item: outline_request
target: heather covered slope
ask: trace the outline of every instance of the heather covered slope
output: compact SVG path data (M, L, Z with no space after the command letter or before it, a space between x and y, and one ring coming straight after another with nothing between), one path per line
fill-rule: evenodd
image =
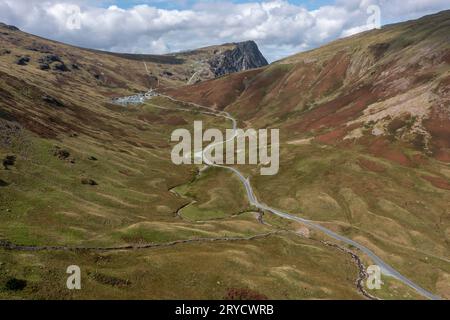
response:
M253 71L228 77L229 86L224 85L224 79L202 83L195 87L171 91L177 96L218 106L234 112L240 119L250 121L259 126L270 126L286 128L291 138L313 138L326 143L356 143L364 145L387 145L394 141L401 141L442 161L448 161L450 153L449 111L450 61L450 10L417 20L389 26L336 41L321 48L296 55L275 63L258 72Z
M169 91L181 99L196 101L229 111L238 118L243 126L279 128L281 136L280 172L276 176L261 177L257 168L250 167L246 169L261 201L318 222L366 245L409 277L430 290L448 298L450 294L449 282L450 274L450 169L449 165L450 139L450 81L450 10L413 21L393 25L337 41L323 47L287 58L263 69L231 75L223 78Z

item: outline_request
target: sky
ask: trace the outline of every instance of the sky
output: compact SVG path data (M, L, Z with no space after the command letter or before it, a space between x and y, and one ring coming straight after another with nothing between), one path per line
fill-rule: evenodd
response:
M14 25L27 32L51 39L83 47L120 52L161 54L192 49L210 45L250 40L254 40L269 61L274 61L293 54L320 46L330 41L387 24L416 18L450 8L450 0L268 0L264 1L248 0L174 0L168 1L152 0L0 0L0 22Z

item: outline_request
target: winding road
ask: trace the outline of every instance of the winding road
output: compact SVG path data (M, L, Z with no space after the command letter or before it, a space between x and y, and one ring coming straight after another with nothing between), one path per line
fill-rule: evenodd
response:
M352 246L364 253L372 260L374 264L378 265L384 275L392 277L398 280L413 289L421 295L432 300L441 300L441 298L418 285L403 275L379 257L372 251L363 245L351 239L338 234L314 222L271 207L259 201L256 196L249 179L245 177L240 171L235 168L216 164L209 160L206 156L210 149L219 144L234 140L237 136L237 120L231 116L228 112L215 110L211 108L193 103L178 100L166 95L160 95L173 101L185 104L187 103L200 108L209 110L208 114L212 114L232 121L234 133L230 139L213 143L207 146L203 151L202 156L206 165L213 167L223 168L232 172L237 176L244 186L251 205L285 219L301 223L311 228L319 231L336 240Z

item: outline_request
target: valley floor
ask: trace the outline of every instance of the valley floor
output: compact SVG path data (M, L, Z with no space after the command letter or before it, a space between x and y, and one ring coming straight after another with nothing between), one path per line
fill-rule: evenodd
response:
M143 124L140 130L150 138L140 138L160 146L148 149L140 146L122 149L119 143L111 143L107 149L86 137L69 138L60 145L69 151L71 159L60 159L58 150L48 141L33 138L28 159L19 159L16 166L1 172L1 179L9 182L2 189L2 239L0 278L2 283L1 298L77 299L81 298L210 299L234 298L307 299L361 299L373 296L384 299L411 299L423 297L394 279L385 276L382 289L369 291L360 285L363 274L351 247L330 245L330 239L304 225L261 212L250 206L244 189L239 180L228 171L218 168L211 168L199 173L196 167L175 167L170 163L170 145L164 143L164 134L170 135L168 126L188 126L194 118L202 117L210 126L226 127L230 125L214 117L177 111L178 103L162 98L156 98L142 107L129 107L117 112L127 117L158 120ZM65 285L68 265L79 265L82 271L83 290L70 292ZM256 177L252 177L258 194L264 199L266 187ZM95 187L79 182L88 178L96 181ZM432 270L448 269L448 264L443 261ZM154 129L158 122L164 123L165 133ZM413 279L432 288L435 284L425 282L413 275ZM359 262L368 265L370 260L362 254ZM282 208L292 202L277 203ZM153 108L154 103L167 109ZM337 221L329 227L342 225ZM436 257L442 255L436 247ZM397 256L405 257L403 252Z

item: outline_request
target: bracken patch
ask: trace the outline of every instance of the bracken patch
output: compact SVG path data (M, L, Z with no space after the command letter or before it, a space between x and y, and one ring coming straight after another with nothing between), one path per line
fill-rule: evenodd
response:
M450 184L448 180L440 177L437 177L422 175L422 178L430 182L434 187L446 190L450 190Z
M386 170L387 169L383 166L382 165L370 160L362 158L360 158L359 160L358 158L358 163L361 168L374 172L379 173L385 172Z

